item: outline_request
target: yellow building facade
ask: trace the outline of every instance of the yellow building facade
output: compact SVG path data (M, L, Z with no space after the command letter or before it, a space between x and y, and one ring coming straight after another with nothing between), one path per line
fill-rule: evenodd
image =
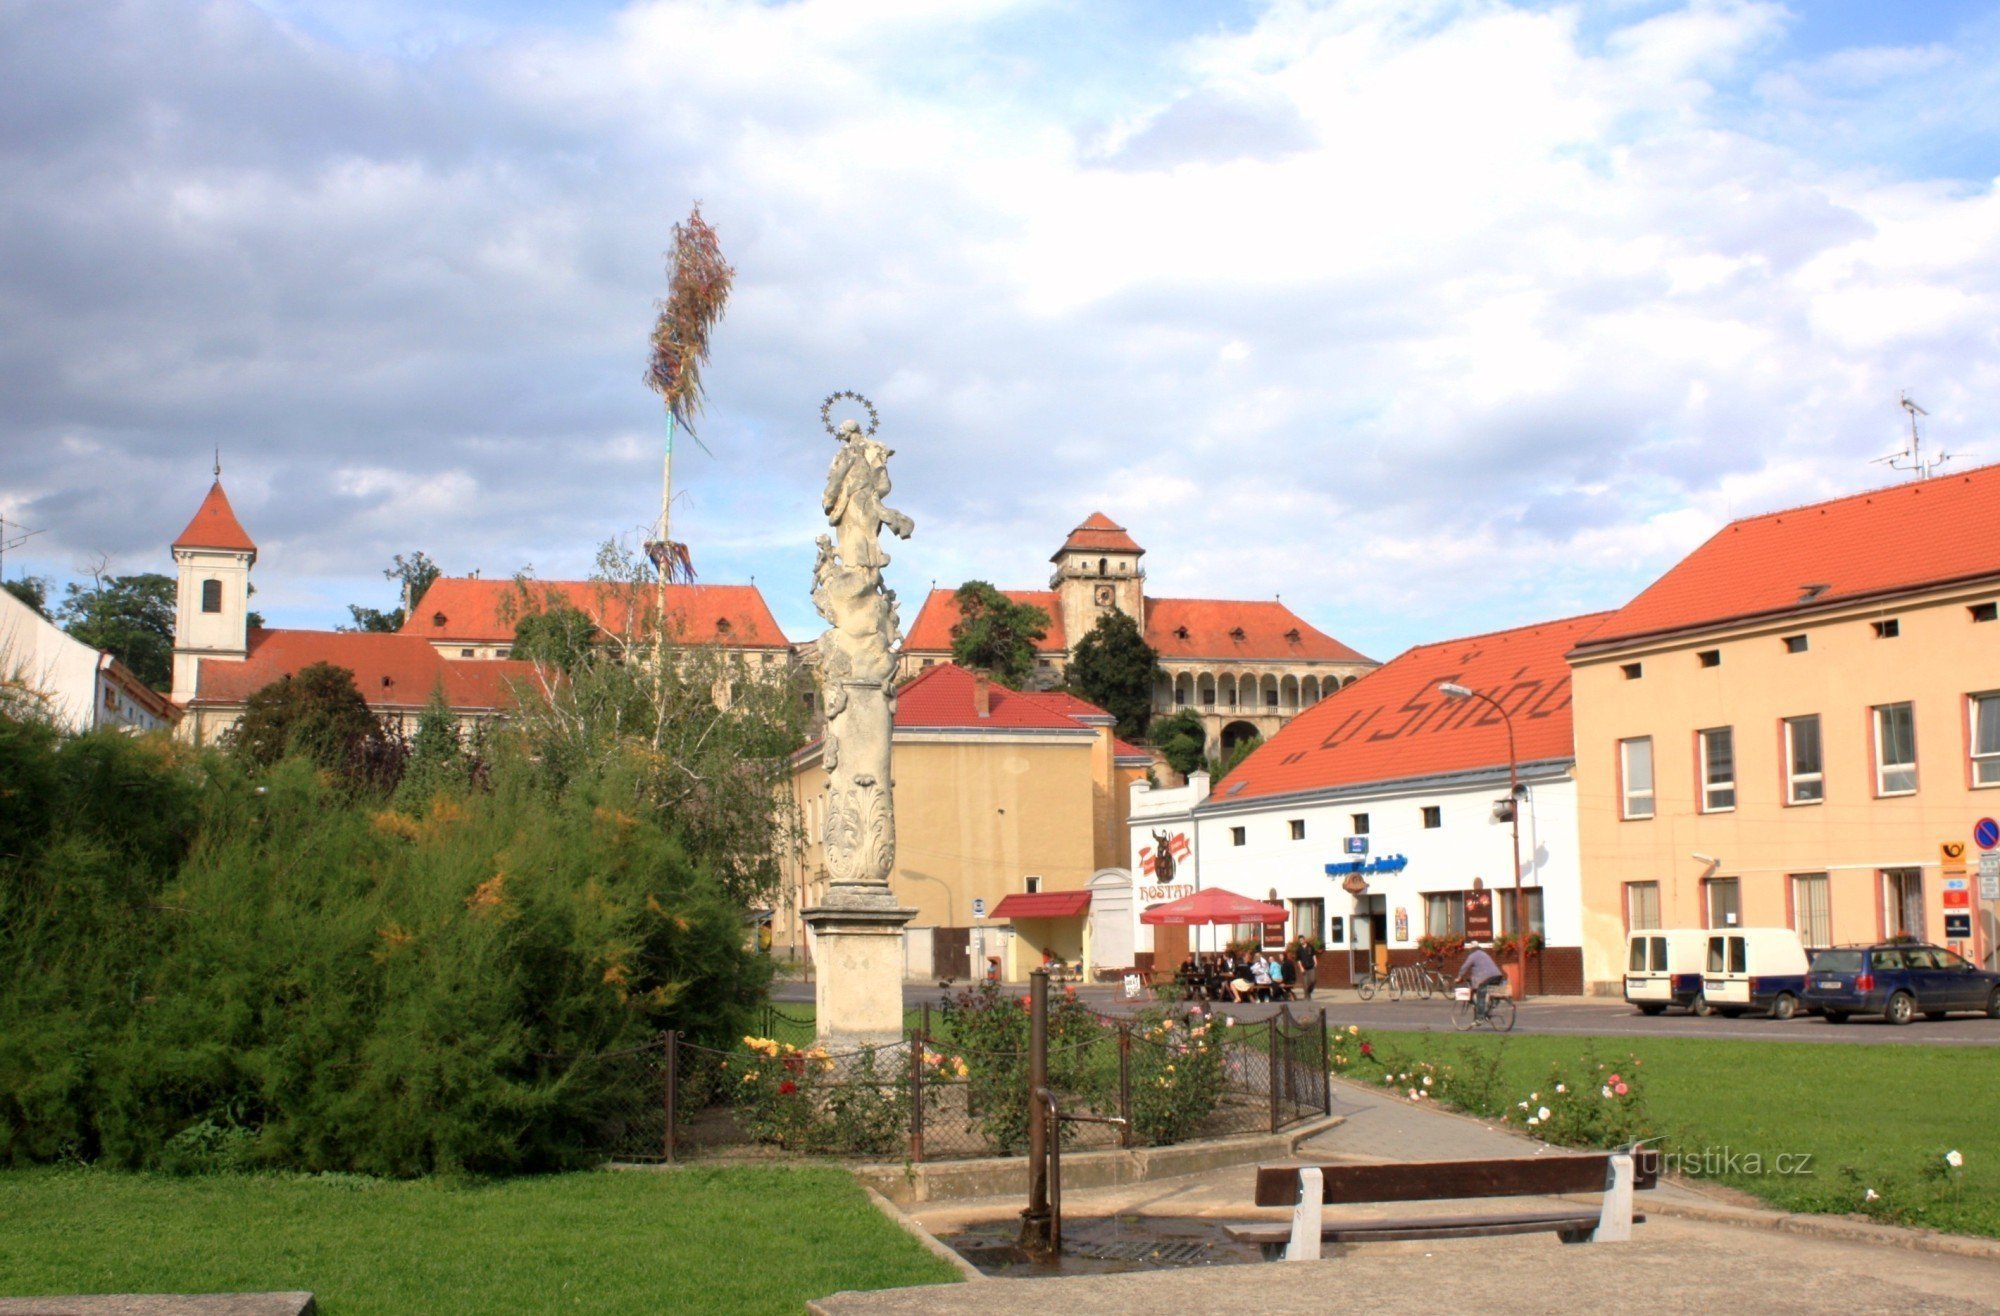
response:
M1572 650L1580 854L1584 886L1586 979L1592 991L1618 991L1626 932L1639 927L1792 926L1809 948L1906 936L1952 947L1985 964L1994 960L1994 902L1980 900L1978 821L2000 814L2000 525L2000 467L1732 523Z

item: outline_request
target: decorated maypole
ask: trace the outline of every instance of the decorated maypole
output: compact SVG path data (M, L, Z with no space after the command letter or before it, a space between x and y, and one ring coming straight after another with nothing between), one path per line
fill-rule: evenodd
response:
M694 573L687 545L674 541L670 533L673 450L677 427L695 438L694 418L702 408L704 394L700 371L709 358L709 338L726 305L735 271L722 256L714 229L702 218L697 202L685 223L674 225L672 250L668 253L669 295L659 303L645 382L662 397L666 413L666 438L661 506L656 537L644 546L657 571L656 608L663 612L666 583L692 580Z

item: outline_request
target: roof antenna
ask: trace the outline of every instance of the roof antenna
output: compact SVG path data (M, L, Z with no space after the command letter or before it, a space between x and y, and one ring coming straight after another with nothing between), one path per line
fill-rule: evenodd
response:
M1917 416L1927 416L1928 412L1913 400L1905 390L1899 393L1899 405L1909 414L1910 432L1908 444L1904 450L1874 459L1873 464L1885 464L1898 471L1911 471L1913 480L1929 479L1935 470L1951 459L1952 454L1941 452L1927 459L1921 453Z

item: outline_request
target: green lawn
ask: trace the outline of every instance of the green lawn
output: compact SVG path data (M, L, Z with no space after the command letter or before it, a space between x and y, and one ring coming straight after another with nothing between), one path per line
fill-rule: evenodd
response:
M826 1169L692 1168L660 1172L596 1172L490 1182L384 1181L345 1176L218 1176L193 1179L56 1169L0 1173L0 1295L311 1289L328 1316L423 1312L799 1312L807 1299L833 1292L955 1280L958 1274L883 1217L844 1172Z
M1385 1059L1424 1059L1466 1067L1498 1053L1503 1099L1517 1100L1545 1085L1553 1063L1574 1067L1589 1054L1643 1080L1643 1102L1666 1150L1679 1153L1682 1166L1793 1211L1865 1211L1890 1220L2000 1237L2000 1053L1988 1048L1685 1039L1586 1038L1521 1035L1505 1037L1380 1032L1371 1034ZM1778 1155L1810 1155L1810 1174L1777 1174ZM1964 1160L1962 1171L1948 1170L1943 1157L1955 1149ZM1627 1062L1634 1055L1644 1062L1636 1071Z

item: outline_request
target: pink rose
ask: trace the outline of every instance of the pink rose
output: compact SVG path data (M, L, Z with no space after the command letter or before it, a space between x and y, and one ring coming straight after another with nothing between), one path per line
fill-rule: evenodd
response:
M1621 1082L1616 1084L1614 1088L1615 1093L1620 1096L1627 1095L1629 1090L1627 1085Z

